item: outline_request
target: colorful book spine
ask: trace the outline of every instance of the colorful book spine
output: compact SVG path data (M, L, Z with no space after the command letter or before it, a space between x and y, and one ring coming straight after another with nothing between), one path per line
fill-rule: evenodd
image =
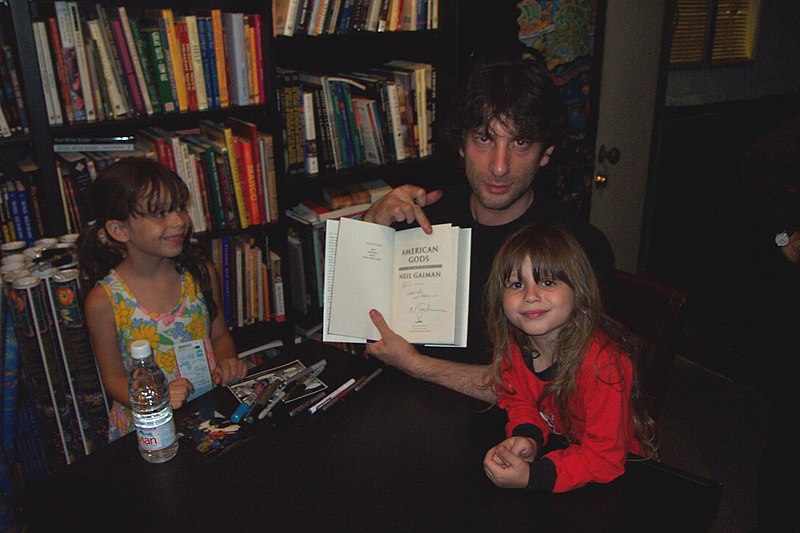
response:
M93 87L91 81L87 56L78 5L76 1L70 1L67 3L69 11L69 19L73 31L74 45L77 62L80 81L80 88L82 92L83 106L86 113L86 120L94 123L97 119ZM78 109L73 101L73 108L77 120L78 114Z
M250 105L250 88L248 82L248 65L244 31L244 17L243 13L224 12L222 15L225 53L226 51L226 63L228 67L230 98L231 104L241 106Z

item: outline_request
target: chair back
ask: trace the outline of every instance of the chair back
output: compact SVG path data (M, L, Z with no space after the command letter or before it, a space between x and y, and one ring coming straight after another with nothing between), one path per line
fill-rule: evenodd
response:
M682 290L669 287L644 276L617 270L610 300L606 306L608 313L628 328L641 341L639 353L636 361L641 393L653 418L657 418L662 405L671 370L676 354L677 346L685 313L686 295Z

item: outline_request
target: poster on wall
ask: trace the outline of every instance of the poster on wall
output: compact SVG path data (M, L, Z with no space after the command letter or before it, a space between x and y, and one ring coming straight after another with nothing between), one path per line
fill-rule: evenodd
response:
M522 0L516 5L520 12L517 20L519 41L541 53L567 105L569 116L569 135L565 152L571 154L568 158L560 160L556 169L558 194L562 203L571 210L588 218L589 203L593 173L593 160L596 120L593 116L592 101L595 37L597 11L596 0Z

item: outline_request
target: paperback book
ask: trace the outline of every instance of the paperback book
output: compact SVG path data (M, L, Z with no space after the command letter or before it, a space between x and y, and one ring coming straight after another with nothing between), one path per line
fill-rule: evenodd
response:
M369 311L374 308L381 312L392 330L412 343L461 347L466 347L471 237L471 229L444 224L434 226L431 234L426 234L420 227L400 231L381 225L345 218L327 221L323 317L323 341L340 342L364 342L381 338L380 334L369 318Z

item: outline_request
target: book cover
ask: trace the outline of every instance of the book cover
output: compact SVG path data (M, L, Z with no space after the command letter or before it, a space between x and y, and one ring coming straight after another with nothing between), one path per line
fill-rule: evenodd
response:
M226 324L230 327L235 325L234 302L234 283L231 260L232 254L232 248L231 237L227 236L223 236L220 240L221 247L220 254L221 262L219 266L220 274L223 309Z
M419 228L397 231L390 227L343 218L338 221L328 220L326 230L326 268L330 275L326 275L325 300L323 340L337 340L342 337L365 340L381 338L368 316L369 309L377 309L383 314L392 330L412 343L458 346L466 346L471 230L455 227L449 224L435 225L431 234L426 234Z
M309 311L309 303L310 297L308 293L306 282L307 274L305 270L305 261L303 255L303 248L300 240L291 229L287 237L287 252L289 263L289 283L291 290L291 303L293 308L301 315L306 315Z
M171 8L163 8L161 9L145 9L145 14L147 17L160 22L165 35L162 35L162 43L170 57L168 62L177 98L178 106L179 111L184 112L188 110L188 97L182 60L180 44L175 31L174 16Z
M250 105L250 88L248 82L248 65L244 31L244 13L222 12L224 47L226 54L226 62L228 69L229 86L231 104L241 106Z
M48 122L50 126L59 126L63 124L63 116L61 106L56 88L58 82L56 77L50 52L50 47L47 37L47 31L45 23L40 21L35 21L32 25L39 69L42 82L46 108L48 117Z

